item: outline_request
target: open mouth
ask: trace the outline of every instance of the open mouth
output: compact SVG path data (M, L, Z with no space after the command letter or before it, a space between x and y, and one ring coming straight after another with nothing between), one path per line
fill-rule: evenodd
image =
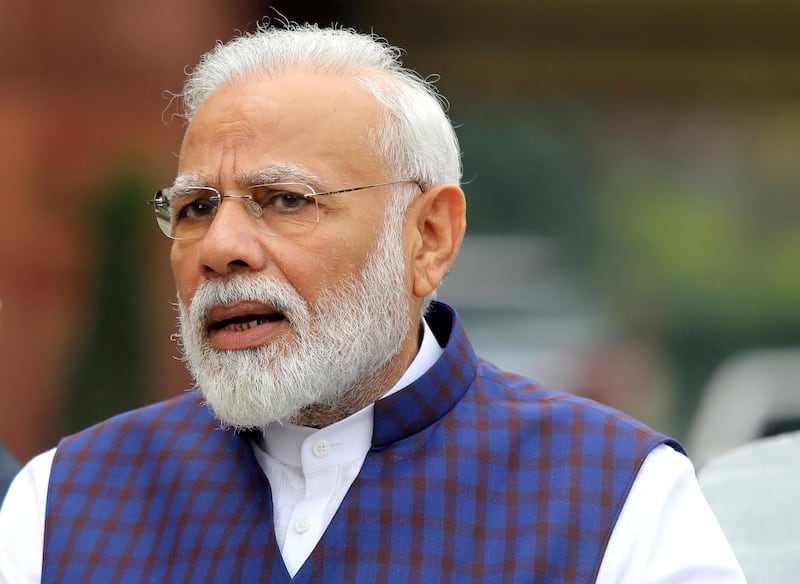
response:
M209 334L223 330L237 332L242 332L267 323L276 322L286 319L284 315L279 313L273 313L264 315L250 314L232 318L209 324L208 330Z
M211 336L218 332L244 332L262 325L284 321L287 317L273 306L255 301L242 301L228 305L214 305L207 314L206 326L207 334Z

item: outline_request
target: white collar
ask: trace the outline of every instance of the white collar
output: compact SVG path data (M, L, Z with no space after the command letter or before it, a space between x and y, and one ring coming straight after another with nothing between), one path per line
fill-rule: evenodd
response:
M303 468L308 448L303 449L304 442L308 441L318 445L322 440L331 446L330 455L325 457L328 463L340 464L364 457L371 444L373 425L373 403L357 412L329 426L318 429L286 423L274 422L268 425L257 439L258 446L269 455L287 465ZM425 374L439 358L443 352L428 324L423 317L422 322L422 340L419 351L408 368L394 386L381 397L384 398L404 388Z

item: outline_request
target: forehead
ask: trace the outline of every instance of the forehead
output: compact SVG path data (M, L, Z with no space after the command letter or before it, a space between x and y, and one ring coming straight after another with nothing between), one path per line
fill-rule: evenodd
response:
M221 182L227 177L244 176L258 169L289 164L305 169L308 173L331 181L370 180L383 179L387 174L370 138L375 135L383 118L383 110L372 95L354 80L323 73L291 71L276 77L240 79L223 86L213 93L197 111L188 128L182 145L179 166L179 175L191 174L212 177Z

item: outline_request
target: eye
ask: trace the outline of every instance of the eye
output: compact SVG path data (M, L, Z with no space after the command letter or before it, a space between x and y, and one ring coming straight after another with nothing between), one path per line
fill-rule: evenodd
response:
M268 206L278 209L295 209L300 208L310 203L307 197L293 193L283 192L279 192L271 195L268 201Z
M210 198L206 198L204 199L199 199L183 207L181 211L181 215L190 218L200 218L212 215L216 207L210 200Z
M266 210L277 213L296 213L311 208L315 206L314 200L306 196L305 189L302 185L297 185L296 188L289 184L285 185L272 185L254 188L254 199Z
M178 221L185 219L194 220L198 220L210 217L214 215L219 204L220 197L215 191L208 189L188 189L173 193L170 200L173 208L173 213L176 217Z

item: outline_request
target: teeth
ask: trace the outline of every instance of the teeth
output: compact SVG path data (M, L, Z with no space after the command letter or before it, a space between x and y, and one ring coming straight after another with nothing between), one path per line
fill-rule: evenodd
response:
M239 332L245 331L259 325L262 321L259 319L255 319L247 322L241 322L228 324L224 328L228 330Z
M242 332L267 323L276 322L283 319L278 315L271 315L254 316L249 320L232 320L224 324L221 323L215 327L218 330L223 330L237 332Z

